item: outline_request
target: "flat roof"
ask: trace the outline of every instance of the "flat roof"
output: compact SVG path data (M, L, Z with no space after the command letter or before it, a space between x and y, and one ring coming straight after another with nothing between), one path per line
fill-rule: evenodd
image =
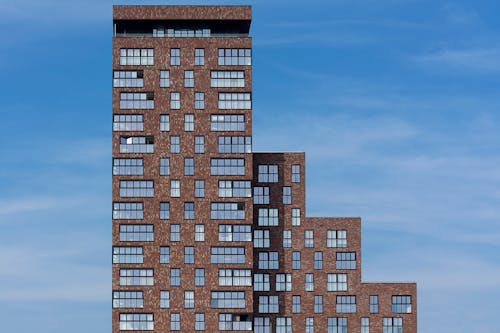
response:
M189 6L167 5L113 5L113 19L116 20L234 20L251 21L252 15L251 6Z

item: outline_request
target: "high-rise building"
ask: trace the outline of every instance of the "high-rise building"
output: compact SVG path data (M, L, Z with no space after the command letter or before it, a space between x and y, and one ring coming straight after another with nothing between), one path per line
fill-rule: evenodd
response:
M112 332L127 330L181 331L328 332L416 333L416 283L366 283L361 280L360 218L306 218L305 195L305 153L256 153L252 151L252 40L249 35L251 8L247 6L114 6L113 11L114 27L113 50L113 147L112 210L113 217Z

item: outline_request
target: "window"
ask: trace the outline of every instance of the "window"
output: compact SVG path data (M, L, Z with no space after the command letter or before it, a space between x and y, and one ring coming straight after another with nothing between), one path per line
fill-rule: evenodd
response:
M160 308L170 308L170 291L160 291Z
M297 270L301 268L301 254L299 251L295 251L293 252L292 253L292 269Z
M180 331L180 313L171 313L170 316L170 330L173 331Z
M254 187L254 204L269 204L269 187Z
M304 233L304 239L305 237L304 243L304 247L309 248L315 247L314 246L314 231L312 230L305 230Z
M170 217L170 203L168 202L160 202L160 219L169 219Z
M287 273L288 274L276 274L276 291L291 291L292 287L292 275Z
M218 48L218 65L251 65L251 49L242 49Z
M300 165L292 165L292 182L297 183L301 182L300 181Z
M343 317L328 317L327 320L327 325L328 333L347 333L347 318Z
M126 263L131 264L143 264L143 247L122 247L115 246L113 249L113 264L122 264Z
M170 226L170 241L173 242L180 241L180 225L178 224L173 224L171 225Z
M184 158L184 175L194 175L194 158Z
M266 248L270 246L269 230L254 230L254 242L253 247L256 248Z
M120 269L120 286L151 286L154 284L153 269Z
M362 317L361 320L361 333L370 333L370 319L367 317Z
M180 153L180 136L170 136L170 152L173 153Z
M215 158L211 158L211 175L245 175L245 163L244 159L233 159Z
M225 202L221 203L211 203L211 219L245 219L245 207L244 202L234 203L230 203Z
M218 153L251 153L252 147L251 136L219 136L218 139Z
M356 311L356 296L336 296L336 312L339 313L355 313Z
M205 104L204 93L202 92L195 92L195 109L203 109L205 108Z
M144 308L143 291L113 291L113 308Z
M222 110L229 109L251 109L251 93L219 93L218 108Z
M345 230L328 230L327 233L327 247L332 248L343 248L347 247L347 231Z
M153 153L154 149L154 138L151 136L144 136L134 137L120 136L120 153Z
M219 269L218 273L219 279L219 286L252 286L251 270L247 269Z
M125 224L127 225L122 224L120 227L120 241L154 241L153 225L149 224Z
M285 187L283 187L283 204L291 204L291 187L287 186Z
M259 300L258 309L259 313L278 313L279 309L278 296L271 296L265 295L263 296L259 296Z
M120 65L154 65L154 49L147 49L121 48L120 51Z
M200 198L205 196L205 184L204 180L195 180L195 197Z
M219 197L251 197L251 181L233 181L227 180L229 181L220 180L218 184L219 184L219 188L218 193Z
M251 241L252 239L251 229L251 225L231 225L219 224L219 242L233 241L237 242L244 241Z
M161 246L160 249L160 263L165 264L170 264L170 247L168 246Z
M297 295L293 295L295 296L292 296L292 313L300 313L301 311L301 296Z
M131 181L125 180L120 180L120 197L154 197L154 185L152 180L129 180Z
M245 115L225 114L211 114L211 131L245 131Z
M283 242L282 244L283 248L291 248L292 246L292 237L291 230L283 230Z
M170 51L170 65L175 66L179 66L180 64L180 49L176 48L171 48Z
M300 214L300 208L292 208L292 226L300 226L301 219Z
M171 92L170 95L170 108L173 109L180 109L180 93L178 92Z
M314 318L312 317L306 317L305 320L305 333L314 333Z
M277 317L276 322L276 333L291 333L292 331L292 318L288 317Z
M278 182L278 166L276 165L258 165L258 182Z
M160 131L170 131L170 116L167 114L164 114L160 115Z
M184 116L184 130L187 131L194 131L194 115L192 114L187 114L185 115Z
M120 94L120 109L154 109L154 93L138 93L124 92Z
M113 158L113 175L143 175L144 171L143 164L143 158L135 158L131 159L123 158Z
M184 249L184 264L194 264L194 247L192 246L185 246Z
M194 308L195 301L194 296L194 291L184 291L184 308Z
M370 295L369 299L370 303L370 313L378 313L378 296L376 295Z
M310 273L306 273L308 274L305 274L305 291L314 291L314 274Z
M173 197L180 197L180 180L171 180L171 187L170 196Z
M195 227L195 241L197 242L201 242L205 241L205 228L203 224L196 224Z
M314 269L319 269L317 270L323 269L323 252L317 251L319 252L314 252Z
M244 75L244 71L211 71L211 87L219 87L217 88L224 87L230 88L239 87L244 87L245 85Z
M218 327L220 331L252 331L252 323L249 318L249 315L245 314L234 314L221 313L219 316L219 327Z
M198 268L196 269L195 270L195 286L204 286L205 284L205 270L202 268Z
M278 226L278 209L276 208L259 208L258 211L258 225L261 226Z
M181 273L179 268L171 268L170 271L170 285L173 286L180 286L181 284Z
M205 148L204 146L205 140L204 136L195 136L194 150L196 154L197 153L201 154L205 153Z
M113 219L143 219L143 203L139 202L113 202Z
M211 264L241 264L245 263L245 247L211 247Z
M201 330L205 330L205 314L203 313L195 313L195 330L197 331Z
M196 65L201 66L205 64L205 58L204 60L205 53L203 48L195 48L195 52L194 63Z
M120 313L119 330L154 330L154 325L153 314L149 313Z
M168 158L160 158L160 175L170 175L170 159Z
M143 70L133 71L127 71L115 70L113 74L113 87L144 87Z
M266 317L255 317L254 320L254 333L271 333L271 331L270 318Z
M211 291L211 308L245 308L245 293L238 291L239 292L233 291Z
M167 32L166 36L169 37L183 38L186 37L210 37L210 33L211 33L210 29L186 29L183 28L179 29L166 29ZM162 28L157 30L161 33L158 37L163 37L162 32L164 34L165 29ZM153 31L153 36L155 32L155 28Z
M160 73L160 87L170 87L170 71L168 70L161 70Z
M403 329L402 318L398 318L384 317L383 320L383 333L402 333Z
M132 115L114 114L113 117L113 131L143 131L144 127L143 122L143 115Z
M328 274L327 277L327 291L346 291L348 290L347 285L347 274Z
M279 269L279 267L278 252L259 252L259 256L258 267L260 269Z
M411 296L392 296L392 312L395 313L410 313L412 312L411 305L412 305Z
M184 73L184 87L194 87L194 71L190 70L185 70Z
M336 269L356 269L356 253L354 252L337 252L336 255Z
M256 274L258 273L254 274L254 291L270 291L270 278L269 274Z
M321 295L315 295L314 298L314 313L323 313L323 296Z

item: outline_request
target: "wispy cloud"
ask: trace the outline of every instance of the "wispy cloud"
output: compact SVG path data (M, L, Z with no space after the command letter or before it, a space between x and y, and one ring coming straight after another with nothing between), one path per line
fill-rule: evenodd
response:
M443 49L424 55L419 56L415 58L419 63L426 65L433 66L433 68L442 68L443 65L448 69L452 69L460 73L476 72L484 74L500 72L500 47L481 47L479 48L451 49Z

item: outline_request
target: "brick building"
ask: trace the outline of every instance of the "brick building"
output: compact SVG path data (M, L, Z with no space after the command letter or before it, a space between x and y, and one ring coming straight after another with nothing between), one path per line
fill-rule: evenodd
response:
M113 47L113 267L112 273L113 299L113 332L125 330L183 331L318 332L416 332L416 283L366 283L361 281L360 218L310 218L305 216L305 153L252 153L252 40L249 36L252 9L247 6L114 6L113 11L114 28Z

